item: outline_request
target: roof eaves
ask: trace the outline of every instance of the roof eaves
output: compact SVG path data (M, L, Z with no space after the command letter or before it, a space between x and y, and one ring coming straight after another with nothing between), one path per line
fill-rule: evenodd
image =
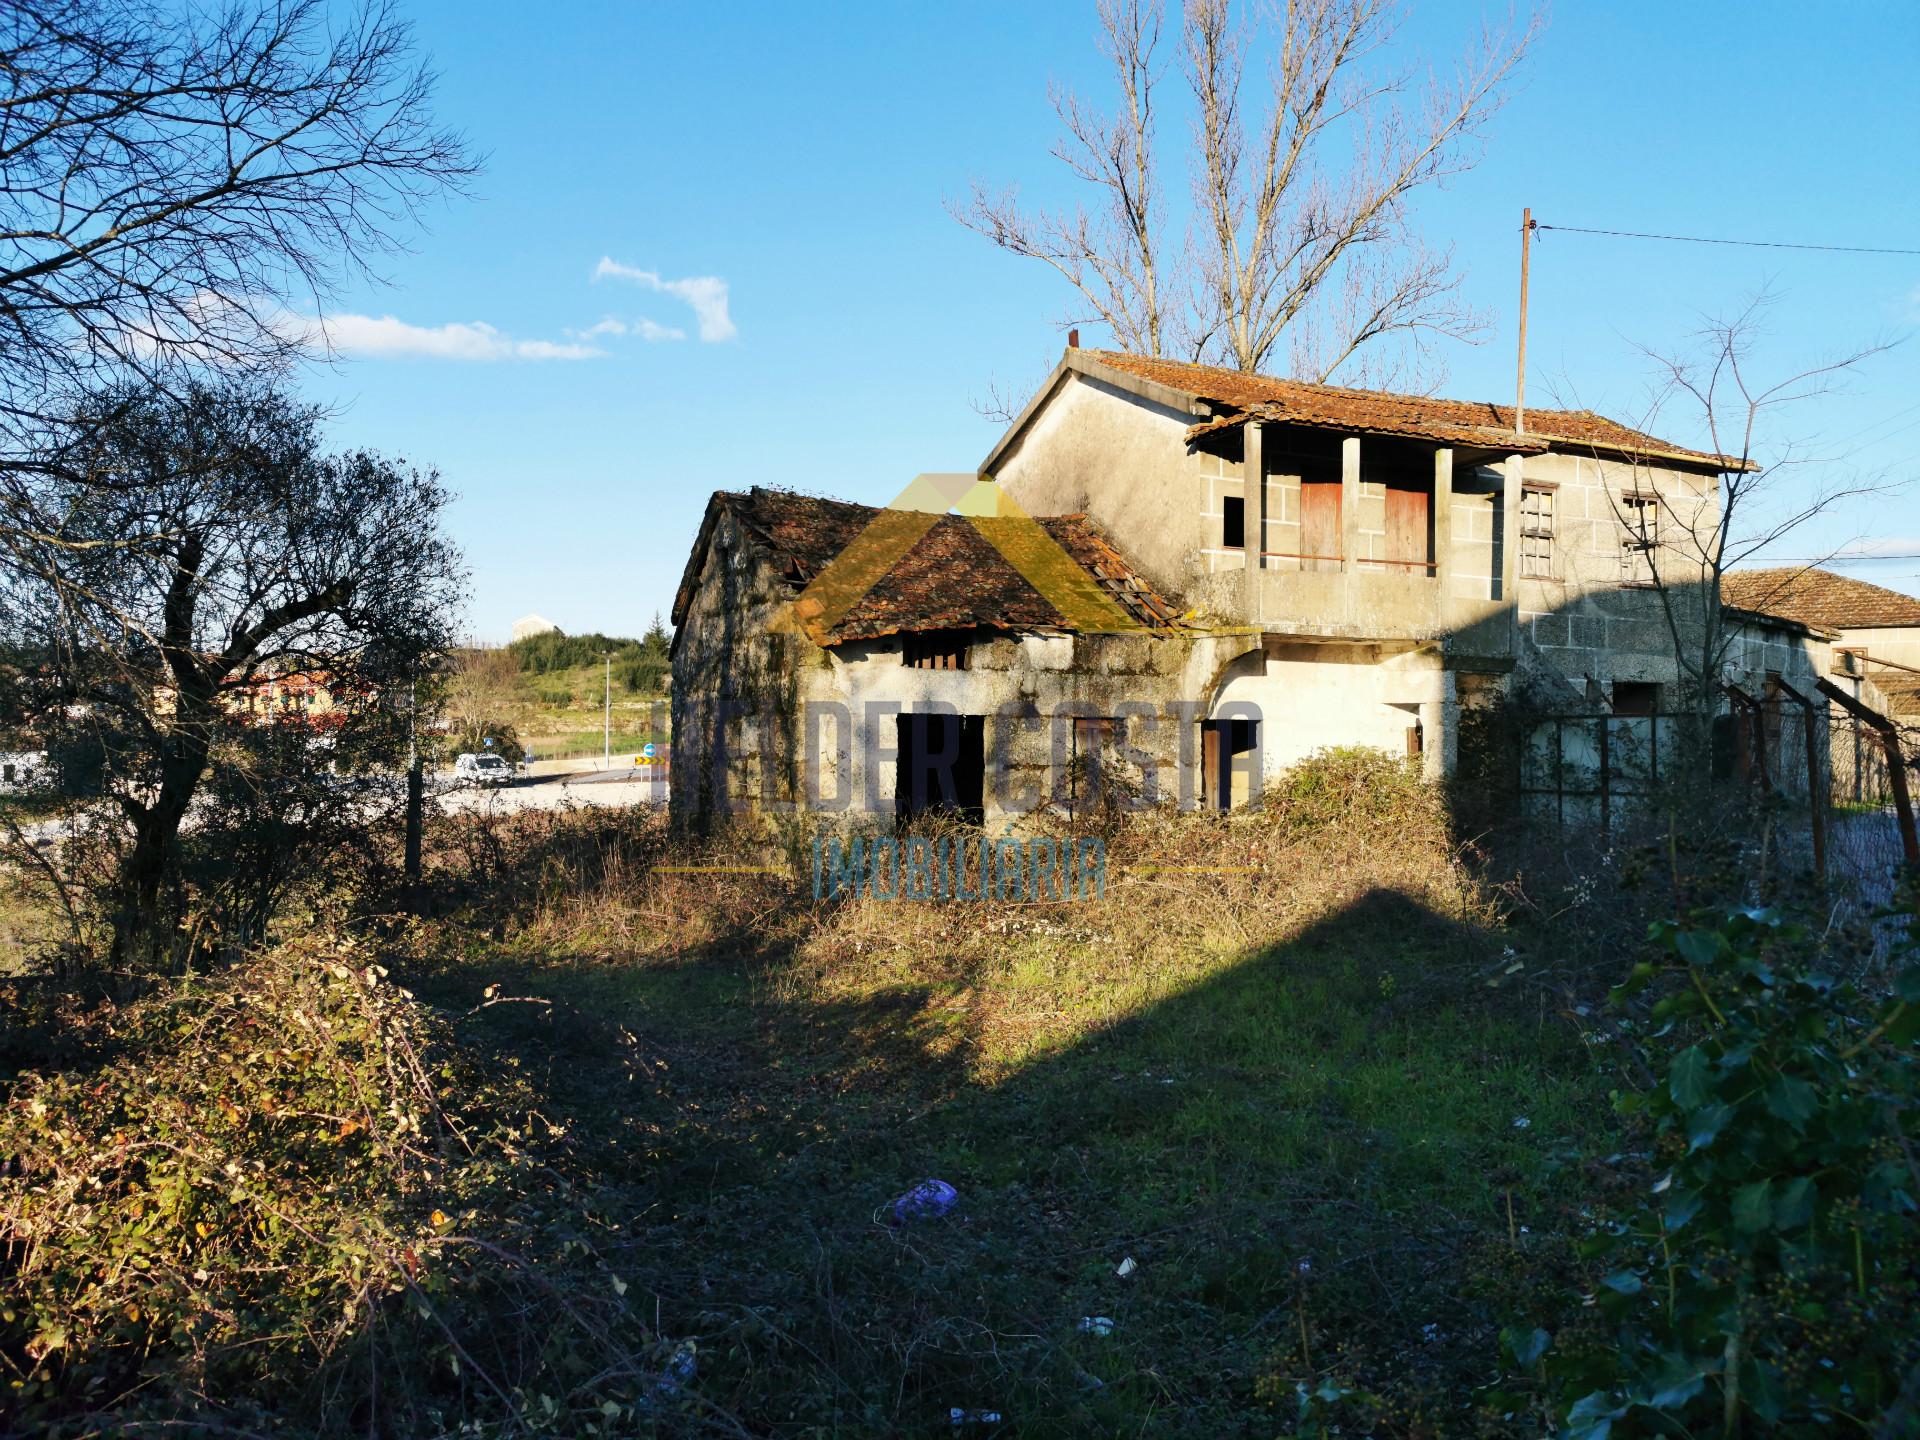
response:
M1783 615L1722 603L1722 614L1741 620L1829 641L1839 638L1839 632L1824 626Z
M1553 444L1549 437L1527 436L1496 427L1437 424L1400 426L1345 418L1337 420L1291 412L1276 404L1261 404L1242 411L1218 415L1191 426L1185 434L1189 445L1208 434L1254 422L1295 425L1347 435L1374 435L1405 439L1427 439L1457 445L1501 451L1510 454L1535 455L1547 453Z

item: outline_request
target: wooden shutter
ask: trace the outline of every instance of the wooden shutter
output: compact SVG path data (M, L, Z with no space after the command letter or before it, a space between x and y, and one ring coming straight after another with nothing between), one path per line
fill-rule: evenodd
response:
M1341 483L1336 482L1303 480L1300 489L1300 549L1302 570L1337 571L1341 569L1342 546Z
M1427 565L1431 558L1431 494L1424 486L1390 484L1385 489L1386 559L1394 563L1391 568L1401 573L1419 576L1428 574Z

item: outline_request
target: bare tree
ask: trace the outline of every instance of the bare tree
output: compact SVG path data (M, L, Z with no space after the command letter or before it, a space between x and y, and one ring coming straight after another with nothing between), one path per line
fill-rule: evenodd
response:
M509 647L472 645L451 654L451 670L446 679L441 709L461 749L482 749L488 736L507 743L498 746L507 760L520 759L518 728L526 702L520 684L521 664L518 655Z
M1180 65L1194 104L1192 143L1184 158L1192 206L1183 241L1176 241L1159 175L1156 99L1164 23L1161 0L1099 0L1103 52L1114 70L1120 104L1104 116L1067 90L1051 97L1065 130L1052 153L1095 192L1094 204L1055 212L1024 212L1013 194L975 183L968 202L950 207L957 218L1013 254L1044 260L1069 282L1121 349L1261 370L1285 337L1295 374L1318 381L1379 364L1380 342L1396 336L1417 348L1435 335L1472 337L1483 327L1460 301L1450 252L1429 252L1410 232L1408 208L1414 193L1466 169L1540 23L1483 33L1450 82L1416 85L1411 74L1386 64L1402 0L1282 0L1256 8L1229 0L1186 0L1180 19Z
M462 141L430 119L431 76L412 57L410 32L383 0L343 16L320 0L235 0L216 8L142 0L8 0L0 11L0 542L23 533L44 542L56 537L34 487L49 465L48 448L71 438L78 395L135 377L168 385L195 366L270 367L319 339L312 320L341 281L393 249L427 203L473 170Z
M1720 678L1739 631L1725 618L1722 578L1843 503L1899 488L1885 477L1860 475L1841 457L1826 455L1784 431L1787 411L1830 393L1862 364L1889 348L1884 341L1853 349L1779 378L1764 379L1755 374L1755 352L1773 296L1761 291L1729 316L1706 319L1688 344L1673 351L1644 350L1658 379L1644 428L1687 426L1706 436L1707 449L1725 462L1719 482L1686 504L1654 481L1638 461L1605 487L1611 509L1626 538L1628 560L1639 569L1636 578L1656 594L1691 708L1708 714L1718 707Z

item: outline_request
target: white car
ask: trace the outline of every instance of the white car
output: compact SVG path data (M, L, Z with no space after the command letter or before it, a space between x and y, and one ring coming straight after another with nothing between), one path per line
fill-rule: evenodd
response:
M515 774L514 767L498 755L467 753L458 756L455 763L454 774L456 784L489 785L505 785L511 783Z

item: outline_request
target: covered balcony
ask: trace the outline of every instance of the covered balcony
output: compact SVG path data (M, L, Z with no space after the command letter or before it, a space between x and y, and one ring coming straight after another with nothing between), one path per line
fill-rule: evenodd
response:
M1240 451L1241 493L1220 496L1217 542L1205 551L1218 607L1271 633L1310 638L1418 643L1444 642L1450 651L1497 660L1511 655L1508 496L1518 493L1520 459L1480 449L1466 450L1396 436L1345 436L1324 428L1249 421L1220 439Z

